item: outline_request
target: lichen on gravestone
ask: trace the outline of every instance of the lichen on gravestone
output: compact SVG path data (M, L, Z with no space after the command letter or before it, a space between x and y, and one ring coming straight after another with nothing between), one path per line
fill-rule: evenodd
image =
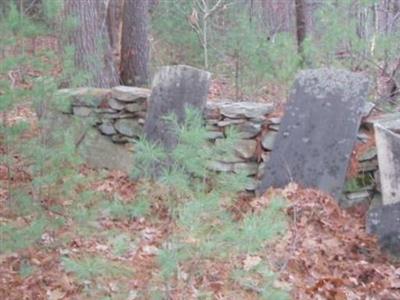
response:
M211 74L206 71L183 65L177 65L175 66L166 66L161 68L156 74L152 83L152 91L147 111L147 116L144 126L144 131L146 138L153 142L159 143L167 149L173 149L178 141L172 125L164 118L172 114L176 116L178 123L183 122L185 117L185 108L190 107L196 109L202 112L204 110L207 98Z
M257 192L262 195L269 187L282 187L292 181L307 187L317 188L329 193L339 199L342 191L349 159L357 137L363 108L368 92L368 80L362 75L344 70L334 69L303 70L296 77L275 141L273 145L274 149L267 163L262 181ZM264 146L272 147L270 142L267 146L264 140Z

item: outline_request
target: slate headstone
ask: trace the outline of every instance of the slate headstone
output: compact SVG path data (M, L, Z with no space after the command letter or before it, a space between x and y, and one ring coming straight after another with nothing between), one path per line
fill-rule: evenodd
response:
M380 179L383 203L385 205L400 202L400 135L395 131L400 131L400 120L394 121L383 123L378 123L374 124L375 138L377 150L379 166Z
M307 187L317 188L329 193L338 199L342 190L348 163L357 135L361 119L362 112L368 91L368 80L361 75L344 70L332 69L316 69L302 71L296 78L286 107L286 111L281 123L279 132L274 143L274 150L266 165L264 175L256 193L262 194L270 187L282 187L292 181Z
M158 142L167 149L173 149L177 142L176 137L170 125L163 117L172 114L176 115L178 122L182 122L185 117L185 107L189 106L203 112L206 102L210 81L211 74L206 71L183 65L161 67L160 71L155 76L152 83L152 91L147 112L147 117L144 126L144 132L147 139L153 142Z

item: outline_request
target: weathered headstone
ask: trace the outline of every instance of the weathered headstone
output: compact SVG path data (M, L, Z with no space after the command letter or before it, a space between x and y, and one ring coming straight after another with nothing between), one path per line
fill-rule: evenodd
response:
M185 107L188 106L202 111L205 107L210 81L211 73L188 66L182 65L176 66L170 66L162 67L159 72L155 75L152 85L152 91L147 112L147 116L144 127L144 131L146 138L153 142L157 142L168 149L173 149L177 141L175 134L171 129L171 125L162 117L172 114L176 115L178 122L182 122L185 117Z
M368 232L377 236L380 245L383 250L387 251L391 254L395 256L400 257L400 202L388 205L381 205L373 207L369 210L367 218L367 222L366 227Z
M345 70L329 69L303 70L296 78L279 131L274 143L274 149L266 165L264 175L256 193L262 194L270 187L282 187L292 181L296 182L304 186L318 188L338 198L342 190L348 163L357 136L364 104L368 90L368 80L362 76Z
M377 149L379 166L381 187L383 204L385 205L400 202L400 135L395 131L400 129L400 120L395 121L383 122L374 124L375 137Z

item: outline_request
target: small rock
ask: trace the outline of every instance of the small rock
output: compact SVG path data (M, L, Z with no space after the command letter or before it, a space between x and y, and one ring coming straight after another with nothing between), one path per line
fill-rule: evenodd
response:
M267 123L266 122L267 118L263 116L259 116L261 117L253 118L249 119L252 123L261 124Z
M377 157L377 151L375 147L368 150L368 151L362 154L359 158L359 160L360 162L369 160L373 159Z
M125 106L124 105L124 104L113 98L109 99L108 103L111 108L118 111L123 110Z
M236 153L241 157L247 159L251 158L255 154L256 146L257 144L255 140L239 140L237 145L235 147Z
M362 203L366 203L369 204L371 196L371 192L369 191L356 191L358 192L346 193L345 196L341 199L340 204L345 208L355 207L357 205Z
M116 112L114 113L105 113L100 115L101 119L132 119L137 117L138 116L134 113L130 113Z
M279 131L280 126L279 125L271 124L267 126L269 127L268 128L271 130L275 131Z
M218 122L217 124L219 127L223 127L234 124L240 124L245 122L245 120L241 119L225 119L223 120Z
M139 103L131 103L127 105L126 105L125 109L127 110L125 111L132 112L136 112L141 111L145 109L145 106L143 104Z
M400 119L400 112L396 112L394 113L390 113L377 116L372 116L367 118L364 122L364 124L372 128L375 123L384 123L396 121Z
M116 134L112 135L111 139L114 143L119 144L124 144L130 142L130 139L126 136L119 134Z
M121 134L130 137L138 137L142 134L143 130L143 129L136 120L130 119L120 119L115 122L114 126L117 131Z
M249 122L245 122L247 123L237 125L233 127L238 131L239 135L239 137L243 139L249 139L253 138L261 132L261 126L260 124L256 124Z
M114 113L105 113L100 115L102 116L99 116L101 120L117 119L121 118L120 117L120 114L116 112Z
M105 122L98 126L99 131L105 135L111 135L116 134L116 131L113 125L109 122Z
M369 140L369 135L363 132L361 132L357 134L357 138L361 141L365 143L366 142Z
M247 176L256 175L258 171L258 164L254 162L250 162L248 163L235 163L233 167L233 171L236 173L244 172Z
M73 113L75 116L86 117L87 117L92 113L93 109L89 107L83 106L73 106Z
M214 140L220 138L224 138L224 134L222 132L218 131L208 131L207 134L207 138L210 140Z
M93 111L96 111L94 112L100 114L109 113L116 113L116 111L114 109L110 108L97 108Z
M262 160L264 161L262 162L267 162L269 160L271 153L272 152L263 152L261 155Z
M207 102L206 105L206 109L205 107L204 114L206 119L220 119L221 116L220 115L218 107L213 103L215 102Z
M272 150L274 145L274 142L278 133L275 131L268 131L264 137L263 136L262 141L261 143L263 148L267 150Z
M378 163L377 159L372 159L374 160L370 160L364 161L359 163L358 170L359 173L363 173L377 170L378 168Z
M252 192L255 191L258 185L258 181L252 178L250 178L248 183L247 183L245 187L246 191Z
M268 118L268 119L271 124L278 125L281 123L282 117L272 117Z
M273 111L273 105L268 103L244 102L237 102L233 103L225 103L220 106L220 110L221 114L227 117L235 119L242 118L252 118L256 119L264 116L269 113Z
M222 162L218 161L213 161L209 163L208 168L211 170L221 172L232 172L233 170L233 164L229 163Z
M375 104L369 101L367 102L366 102L362 111L362 117L368 117L371 113L375 106Z
M117 86L113 88L112 87L111 95L112 93L112 97L124 102L144 101L150 96L151 92L149 89L143 88L134 87L126 86Z
M207 119L206 121L207 125L211 125L212 126L217 125L220 120L218 119Z
M243 162L247 161L242 157L239 156L238 153L234 153L236 154L225 155L224 157L218 157L218 160L225 163ZM216 139L215 141L215 145L217 146L221 146L219 145L224 142L224 139Z

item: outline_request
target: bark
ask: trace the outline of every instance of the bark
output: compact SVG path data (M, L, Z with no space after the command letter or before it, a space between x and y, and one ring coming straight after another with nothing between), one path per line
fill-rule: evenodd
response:
M148 0L148 7L150 15L152 12L153 14L153 12L159 4L160 0Z
M149 76L148 63L149 65L149 42L148 38L149 16L148 0L125 0L123 12L122 38L121 45L121 77L124 84L129 85L144 86L148 84Z
M99 0L65 0L65 15L75 17L78 23L69 35L68 41L74 45L75 49L75 65L77 69L83 71L88 75L88 79L85 84L96 87L108 88L119 84L117 72L113 62L110 44L106 28L106 23L104 18L105 14L101 9L105 9L105 5L99 5Z
M293 15L292 10L294 9L292 1L265 0L261 0L261 13L264 26L265 26L266 32L269 38L273 39L276 34L280 32L292 32L292 25L291 20Z
M304 58L303 51L303 43L306 37L306 17L305 8L306 8L305 4L305 0L295 0L296 21L296 35L297 39L298 51L299 55Z
M119 56L120 52L121 32L122 19L122 15L124 0L109 0L107 11L107 23L108 33L112 50L114 56Z

